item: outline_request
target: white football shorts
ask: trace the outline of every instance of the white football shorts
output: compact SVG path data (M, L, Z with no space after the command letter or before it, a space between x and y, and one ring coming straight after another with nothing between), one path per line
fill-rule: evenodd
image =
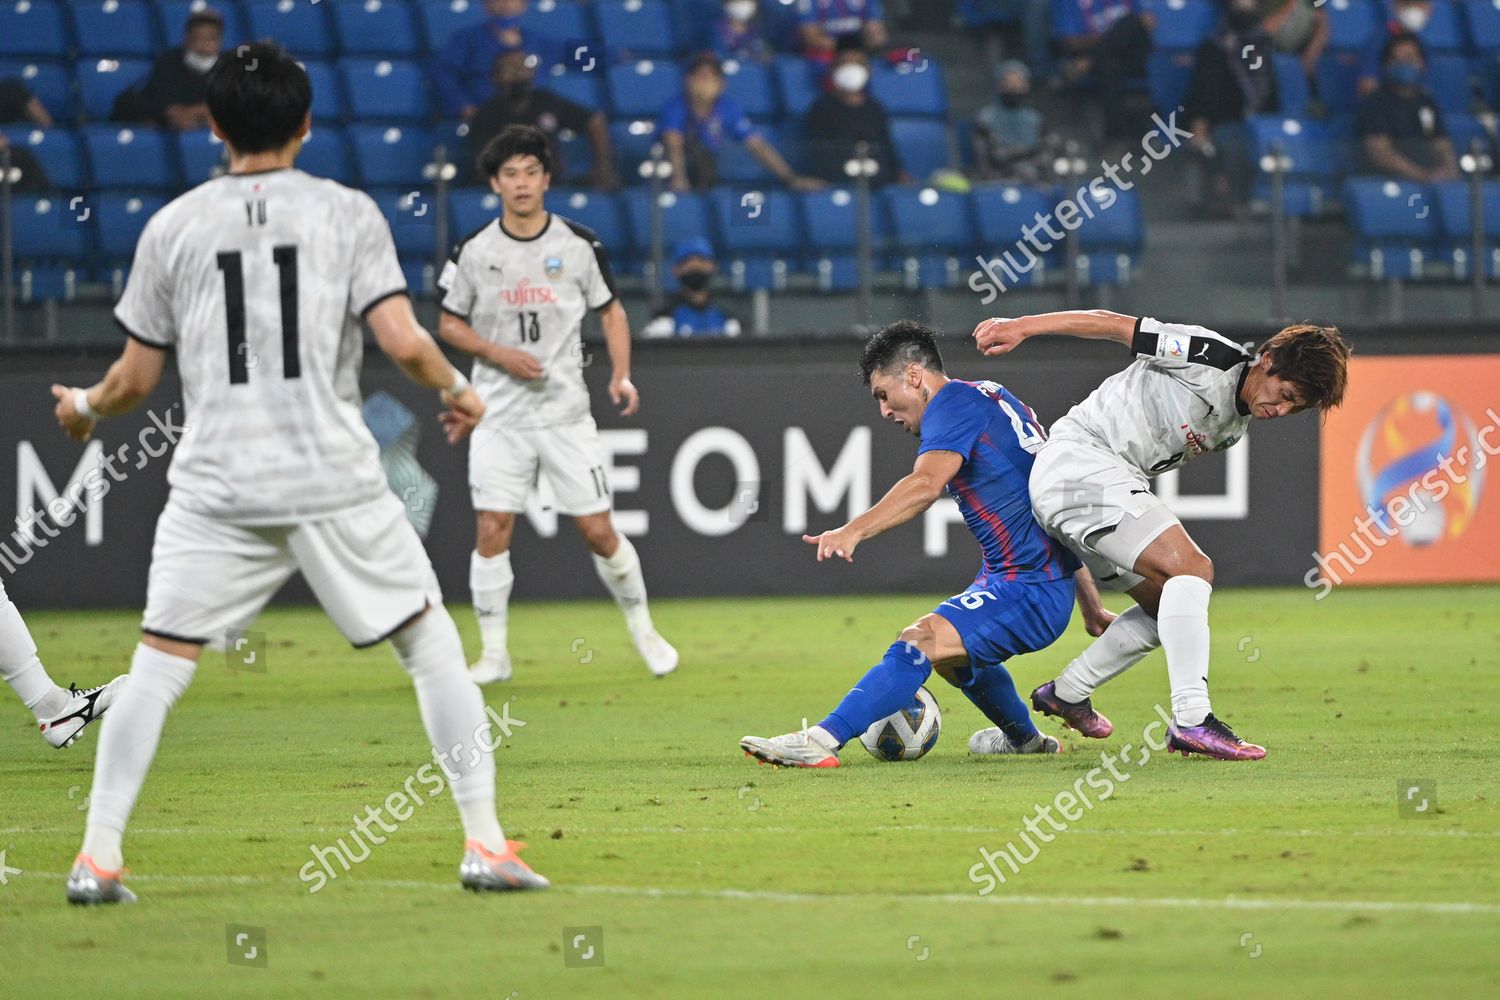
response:
M469 480L474 510L519 513L527 509L527 501L543 476L550 485L556 511L573 518L611 510L612 499L607 478L607 461L594 419L590 415L572 422L531 429L505 429L501 420L486 420L472 433L469 451Z

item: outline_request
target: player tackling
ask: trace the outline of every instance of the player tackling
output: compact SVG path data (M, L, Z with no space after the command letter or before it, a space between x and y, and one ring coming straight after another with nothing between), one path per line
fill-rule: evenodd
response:
M1161 645L1167 658L1173 720L1169 727L1169 750L1232 760L1263 759L1265 748L1242 740L1212 712L1208 693L1209 651L1208 611L1214 567L1169 509L1150 491L1150 479L1205 453L1229 449L1245 435L1250 419L1275 419L1310 408L1325 412L1341 404L1347 384L1349 347L1336 328L1306 324L1285 327L1252 353L1209 329L1095 310L1060 312L980 322L973 333L979 349L989 356L1005 354L1033 335L1058 334L1113 341L1132 351L1136 359L1054 423L1030 473L1030 489L1037 520L1052 536L1066 543L1106 586L1126 591L1136 602L1056 678L1033 691L1032 706L1091 737L1106 738L1114 727L1090 705L1093 691Z
M142 630L128 679L102 727L84 842L66 885L70 902L91 904L135 901L122 882L122 837L155 753L168 712L187 690L204 647L222 648L228 630L247 628L273 594L299 569L338 629L358 648L388 640L413 680L424 725L450 783L466 836L459 881L473 890L543 889L549 884L519 859L496 819L494 750L481 694L465 670L462 644L420 540L387 485L374 439L360 417L361 318L383 350L413 381L442 393L450 442L463 436L483 414L484 404L415 319L388 225L369 196L293 168L310 123L311 87L305 69L273 43L256 43L220 60L208 79L208 103L215 133L228 145L231 172L178 197L150 219L139 241L130 278L114 314L130 339L102 381L88 389L55 387L57 420L74 439L88 439L98 419L127 412L156 387L169 352L175 352L188 428L172 459L168 501L156 527Z
M597 573L621 608L638 651L654 675L665 676L677 667L679 653L657 633L650 614L640 560L631 541L614 529L606 462L582 373L581 324L589 309L598 312L612 366L609 394L627 417L638 412L640 395L630 379L630 333L626 313L617 299L605 248L592 231L544 208L553 166L548 139L534 126L507 126L481 153L478 166L502 201L502 215L461 240L438 282L444 293L439 333L447 343L474 356L473 383L488 408L469 444L469 479L476 516L476 547L471 559L471 592L484 647L470 674L480 683L508 680L513 672L508 649L508 607L514 580L509 551L517 513L523 511L540 474L552 486L557 510L572 517L591 552Z

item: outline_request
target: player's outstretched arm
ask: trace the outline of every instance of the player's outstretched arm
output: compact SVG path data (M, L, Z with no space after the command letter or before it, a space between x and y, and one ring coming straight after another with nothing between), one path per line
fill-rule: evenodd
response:
M1026 339L1039 334L1064 334L1086 339L1111 340L1130 348L1137 318L1104 310L1073 310L1040 314L1012 319L993 318L980 322L972 332L981 353L991 356L1008 353Z
M936 450L920 454L913 471L893 486L877 503L842 527L816 536L804 535L803 540L818 547L817 557L819 561L838 557L852 563L855 549L861 542L907 522L926 511L943 493L945 487L960 470L964 458L955 452Z
M130 411L147 398L158 384L163 370L166 354L165 350L147 345L133 338L128 341L122 354L111 366L103 380L88 389L54 384L51 389L56 402L55 412L59 423L73 440L84 441L89 439L98 420Z
M428 333L417 321L408 296L398 295L386 299L368 312L366 320L381 350L416 383L441 392L443 401L451 410L442 419L451 444L470 432L484 413L484 405L465 376L450 363Z
M618 299L607 304L599 313L604 337L612 366L612 372L609 388L611 400L615 405L622 406L621 416L632 416L639 411L639 393L630 378L631 354L631 342L628 318Z

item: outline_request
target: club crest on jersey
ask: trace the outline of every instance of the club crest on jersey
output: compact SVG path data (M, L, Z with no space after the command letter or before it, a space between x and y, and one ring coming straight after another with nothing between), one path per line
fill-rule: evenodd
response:
M1213 450L1217 452L1225 451L1232 447L1240 441L1242 435L1234 435L1217 444Z
M561 273L563 268L563 264L561 259L557 257L550 257L545 259L544 264L545 273L549 279L556 279Z

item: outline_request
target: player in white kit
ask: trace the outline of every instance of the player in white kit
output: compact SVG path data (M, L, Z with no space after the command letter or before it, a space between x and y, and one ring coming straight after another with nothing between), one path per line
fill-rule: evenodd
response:
M1169 509L1150 490L1149 479L1207 452L1227 450L1243 437L1250 419L1275 419L1310 408L1325 412L1341 404L1347 383L1348 346L1336 328L1302 323L1284 328L1253 353L1206 328L1094 310L1061 312L981 322L973 332L980 350L989 355L1005 354L1033 335L1058 334L1115 341L1131 350L1136 360L1056 421L1038 453L1029 479L1033 510L1043 528L1074 550L1103 584L1128 593L1137 601L1055 679L1032 692L1033 707L1092 737L1107 737L1114 727L1089 702L1095 688L1127 669L1160 645L1165 651L1171 688L1170 750L1235 760L1264 758L1265 748L1244 741L1212 713L1208 693L1209 642L1208 611L1214 567Z
M358 648L389 640L414 682L423 722L458 806L467 840L459 878L468 889L544 889L548 883L519 859L496 819L493 747L481 694L467 674L458 630L443 606L431 565L401 503L387 488L375 440L362 421L359 385L364 319L382 350L415 382L442 392L450 441L460 438L483 414L483 403L415 319L388 225L369 196L292 167L310 125L311 88L304 68L272 43L256 43L220 60L209 80L208 102L216 133L229 147L231 170L167 204L145 226L116 318L131 339L102 382L87 389L56 387L58 420L74 439L87 439L98 419L127 412L156 387L169 352L174 352L183 392L186 429L169 470L170 496L156 528L142 631L128 680L102 728L84 843L67 882L68 899L77 903L131 902L135 897L121 884L123 835L170 709L188 688L204 647L222 648L228 631L246 629L281 585L299 569L336 626Z
M677 667L678 652L657 633L650 614L641 565L632 542L614 529L606 458L593 417L582 371L581 322L590 309L598 312L612 366L609 395L627 417L638 411L640 397L630 378L630 335L626 313L616 298L605 249L592 231L545 209L544 198L552 177L548 139L535 127L516 125L505 128L481 153L479 167L502 202L502 215L461 240L438 282L444 293L439 335L451 345L474 356L473 383L488 408L469 445L469 479L476 516L476 547L471 560L471 590L484 648L470 673L480 684L506 680L513 673L508 650L508 605L514 581L509 551L515 520L542 476L554 490L556 510L572 517L593 555L597 573L620 606L637 649L654 675L663 676Z

